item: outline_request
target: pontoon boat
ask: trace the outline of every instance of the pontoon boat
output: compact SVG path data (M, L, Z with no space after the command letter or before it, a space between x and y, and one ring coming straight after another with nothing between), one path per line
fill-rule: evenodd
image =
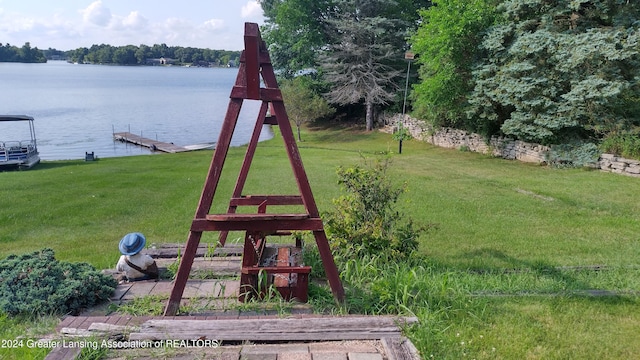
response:
M25 121L29 123L30 140L5 141L0 138L0 168L11 167L17 167L21 169L29 168L39 163L40 159L37 148L34 125L33 123L34 119L33 117L24 115L0 115L0 123L5 122Z

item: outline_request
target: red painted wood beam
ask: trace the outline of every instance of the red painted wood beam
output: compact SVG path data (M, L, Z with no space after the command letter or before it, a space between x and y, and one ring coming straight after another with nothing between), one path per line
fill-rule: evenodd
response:
M259 51L259 44L260 42L258 25L254 23L245 23L245 32L244 39L245 49L246 93L246 98L249 99L260 100L260 74Z

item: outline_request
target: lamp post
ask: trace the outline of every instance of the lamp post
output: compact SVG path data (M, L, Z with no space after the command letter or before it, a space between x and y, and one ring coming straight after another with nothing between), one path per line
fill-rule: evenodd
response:
M398 126L399 153L400 155L402 152L402 143L406 134L403 127L403 123L405 118L406 108L406 102L408 90L409 78L411 63L415 56L413 52L407 50L404 57L406 61L407 59L408 65L407 70L405 87L402 114L402 119Z

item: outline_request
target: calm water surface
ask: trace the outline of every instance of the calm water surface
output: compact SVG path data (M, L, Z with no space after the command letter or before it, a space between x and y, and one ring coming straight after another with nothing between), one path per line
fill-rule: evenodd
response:
M151 154L148 149L113 141L112 133L127 131L149 138L181 145L189 145L216 142L218 137L238 70L233 68L132 67L91 65L75 65L59 61L51 61L45 64L22 64L0 63L0 114L23 114L33 116L40 155L43 160L83 159L85 152L94 152L99 157L108 157ZM249 141L260 105L259 101L245 100L232 141L232 145L242 145ZM29 138L27 123L0 123L0 141L25 140ZM261 140L271 138L270 128L266 127L262 131Z

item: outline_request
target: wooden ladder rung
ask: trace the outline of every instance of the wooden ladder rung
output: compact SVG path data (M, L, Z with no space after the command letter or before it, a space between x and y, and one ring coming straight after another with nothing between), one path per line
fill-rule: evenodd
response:
M239 230L246 231L259 231L269 233L273 233L279 231L319 231L323 230L323 226L322 219L318 217L311 217L307 214L240 214L230 213L228 214L220 214L214 215L210 214L201 219L194 219L191 227L191 231L235 231Z
M268 273L298 273L307 274L311 272L311 266L286 266L282 267L278 266L271 266L267 267L243 267L241 271L244 274L257 274L261 271Z
M266 205L303 205L303 201L301 195L245 195L247 196L235 197L230 200L230 206L257 206L263 203Z
M212 214L206 215L206 220L211 221L217 222L238 221L269 221L271 220L278 221L305 220L310 218L309 214L266 214L262 213L252 214L245 214L229 213L227 214Z

